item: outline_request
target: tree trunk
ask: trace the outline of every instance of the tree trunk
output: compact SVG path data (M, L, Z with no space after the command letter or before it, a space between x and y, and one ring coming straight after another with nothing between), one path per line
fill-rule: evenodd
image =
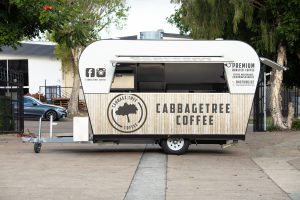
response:
M291 127L294 115L294 107L292 102L289 103L287 123L284 123L283 117L281 112L282 108L282 103L281 105L282 100L281 93L281 89L283 77L283 70L272 69L271 88L271 101L270 101L272 120L273 118L273 124L278 127L282 130L291 129ZM287 62L286 52L286 48L281 42L278 47L277 62L277 63L281 65L285 65Z
M127 115L127 118L129 124L130 122L129 115Z
M73 48L75 49L71 49L72 55L72 59L73 77L73 85L71 94L70 99L68 105L68 111L70 115L77 115L79 112L79 107L78 109L79 101L80 84L79 71L79 67L78 69L79 63L79 58L82 52L82 48Z
M287 125L288 129L291 129L292 128L292 124L294 116L294 112L295 112L293 103L291 102L289 102L288 107L288 112Z
M70 115L77 115L79 112L78 106L79 102L79 98L80 84L79 74L75 72L73 80L73 85L71 94L70 99L68 105L68 111Z
M282 99L281 96L281 90L283 75L283 70L272 69L271 86L271 99L270 103L271 111L271 115L273 120L273 124L283 130L284 130L288 128L284 123L283 121L283 117L281 111L282 108L281 103ZM286 63L286 47L281 43L280 42L278 49L277 59L277 63L283 65Z

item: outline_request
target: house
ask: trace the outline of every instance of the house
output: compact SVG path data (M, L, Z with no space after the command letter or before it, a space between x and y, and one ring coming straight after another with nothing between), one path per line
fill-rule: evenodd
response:
M11 47L1 47L0 56L0 67L5 68L9 71L9 70L13 70L18 71L23 73L24 85L24 94L28 93L33 93L42 92L40 86L47 86L60 85L62 84L62 80L61 61L55 57L54 52L55 44L47 42L21 42L21 46L20 46L15 49Z

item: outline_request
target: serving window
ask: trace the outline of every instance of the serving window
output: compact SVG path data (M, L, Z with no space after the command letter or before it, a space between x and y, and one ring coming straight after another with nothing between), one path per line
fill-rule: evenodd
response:
M163 64L153 63L142 63L140 64L118 64L116 67L114 76L111 88L111 92L142 92L140 93L151 92L155 93L164 92L169 92L188 93L192 92L197 93L205 92L218 93L228 92L225 72L223 63L167 63Z
M165 73L166 84L167 82L166 88L167 92L206 92L217 93L228 92L227 82L225 77L226 77L224 69L224 64L222 63L169 63L171 64L166 64Z
M136 85L135 76L136 78L135 71L135 67L133 66L117 66L115 72L112 82L111 89L112 92L132 92L136 91L136 90L135 83Z
M166 90L165 71L165 65L163 64L138 64L137 71L137 81L138 91L141 92L165 92Z

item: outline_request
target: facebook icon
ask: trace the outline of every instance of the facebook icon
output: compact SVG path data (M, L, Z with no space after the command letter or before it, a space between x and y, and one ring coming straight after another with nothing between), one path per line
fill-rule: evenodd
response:
M95 77L95 69L93 68L86 68L86 77Z

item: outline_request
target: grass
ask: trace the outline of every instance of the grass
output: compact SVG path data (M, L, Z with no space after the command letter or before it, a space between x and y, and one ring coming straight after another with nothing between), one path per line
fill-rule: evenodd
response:
M266 120L267 122L267 126L270 124L272 124L272 117L268 116L267 116ZM253 118L249 118L249 119L248 123L251 124L255 123L254 122L254 119Z
M300 119L295 119L292 124L292 130L300 130Z

